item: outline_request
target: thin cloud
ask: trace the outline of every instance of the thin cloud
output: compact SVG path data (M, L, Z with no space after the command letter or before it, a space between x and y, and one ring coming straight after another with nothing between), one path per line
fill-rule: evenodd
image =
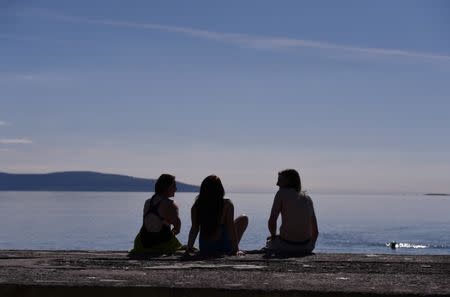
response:
M10 126L10 123L4 121L0 121L0 126Z
M44 37L34 36L15 35L9 34L4 34L0 33L0 39L10 40L14 41L25 42L48 42L48 39ZM58 38L52 38L52 43L60 44L61 45L74 46L78 44L78 42L71 40L64 39Z
M53 19L65 22L102 25L129 28L154 30L181 34L202 39L245 47L259 49L270 49L274 50L285 49L305 48L329 50L378 56L388 56L420 59L425 60L433 60L450 62L450 55L445 55L419 52L401 49L362 47L340 44L318 41L290 38L263 36L252 35L236 33L226 33L197 29L189 27L172 26L153 23L144 23L98 19L84 18L66 15L57 14L46 11L39 11L39 16Z
M19 82L38 83L53 82L57 81L58 82L64 82L72 80L73 78L67 75L58 73L45 72L27 73L0 73L0 82L4 81Z
M32 144L33 142L34 141L24 138L17 138L15 139L0 139L0 144Z
M31 36L19 36L8 34L0 34L0 39L14 40L17 41L38 41L42 40L42 39Z

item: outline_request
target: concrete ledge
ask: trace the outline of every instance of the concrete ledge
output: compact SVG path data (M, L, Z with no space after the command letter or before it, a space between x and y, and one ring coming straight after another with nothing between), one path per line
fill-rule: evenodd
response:
M187 260L177 256L166 256L143 259L132 259L124 252L69 251L5 251L0 251L0 296L125 296L194 296L198 297L243 296L432 296L450 296L450 256L372 255L342 254L321 254L300 258L266 258L259 254L252 254L241 257L228 257L212 259L191 258Z

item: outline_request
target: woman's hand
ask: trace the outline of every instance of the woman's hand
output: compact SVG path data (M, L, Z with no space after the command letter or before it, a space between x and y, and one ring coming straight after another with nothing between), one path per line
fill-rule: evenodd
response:
M188 255L195 252L195 251L193 247L187 247L185 251L184 255Z
M177 228L178 227L173 227L172 229L172 233L175 235L179 234L180 232L180 228L179 227Z
M236 250L238 251L234 251L230 254L237 256L245 256L245 252L240 250Z

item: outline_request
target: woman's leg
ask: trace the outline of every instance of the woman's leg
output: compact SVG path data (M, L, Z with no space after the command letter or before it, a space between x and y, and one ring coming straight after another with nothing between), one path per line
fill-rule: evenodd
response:
M249 221L247 216L246 215L242 215L240 216L234 220L234 223L237 235L237 239L238 243L238 245L248 225L248 223Z

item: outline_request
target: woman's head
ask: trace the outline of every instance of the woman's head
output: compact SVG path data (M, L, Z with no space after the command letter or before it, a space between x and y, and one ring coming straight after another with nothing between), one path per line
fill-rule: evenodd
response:
M209 237L215 232L219 224L223 209L225 191L221 182L220 178L214 175L210 175L203 180L200 187L200 192L196 201L194 205L197 209L198 216L198 220L200 224L200 229L202 236Z
M220 178L215 175L210 175L203 180L200 187L200 192L199 196L203 196L210 197L215 200L219 199L223 199L225 192L222 184Z
M157 180L155 184L155 195L160 195L166 197L173 197L177 189L176 187L175 176L168 174L162 174Z
M287 170L280 171L278 174L278 178L277 185L281 188L290 188L294 189L298 192L301 192L301 182L299 174L295 169L285 169Z

